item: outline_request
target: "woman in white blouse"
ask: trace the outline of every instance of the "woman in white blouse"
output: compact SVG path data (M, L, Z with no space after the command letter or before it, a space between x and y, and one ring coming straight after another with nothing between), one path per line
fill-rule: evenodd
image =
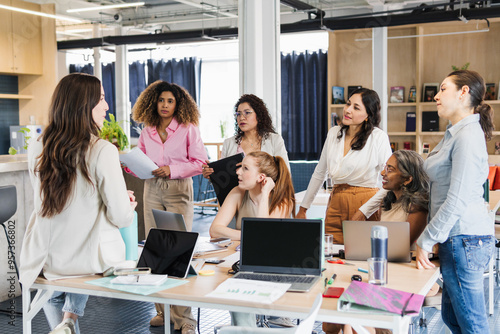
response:
M357 211L361 205L373 196L381 185L381 178L380 173L391 154L390 144L387 134L378 128L380 120L380 101L376 91L364 88L357 90L351 95L344 108L341 124L330 129L317 166L308 185L307 191L296 218L306 218L306 213L318 191L327 176L332 179L334 186L330 197L326 215L325 232L334 236L334 243L343 244L342 221L350 219ZM378 220L377 214L369 219Z
M274 156L281 156L290 170L288 157L283 138L275 132L271 117L264 101L255 95L251 94L246 94L241 96L235 105L235 126L236 134L228 139L224 140L221 157L223 158L237 154L242 152L246 155L255 151L262 151ZM213 169L207 166L208 160L207 164L203 165L203 175L206 179L213 173Z

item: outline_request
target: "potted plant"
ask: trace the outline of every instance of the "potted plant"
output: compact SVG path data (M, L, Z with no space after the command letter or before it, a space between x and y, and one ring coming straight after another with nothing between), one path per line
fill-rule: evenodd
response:
M24 136L24 147L23 145L24 150L27 150L29 142L29 141L31 138L31 136L29 136L30 131L31 131L30 129L26 127L22 127L18 132L22 133ZM18 150L11 146L8 151L8 152L10 155L14 155L18 153Z
M129 144L128 138L122 128L119 124L115 119L114 115L109 114L110 121L104 120L103 125L100 132L100 138L107 140L116 146L120 150L124 150Z

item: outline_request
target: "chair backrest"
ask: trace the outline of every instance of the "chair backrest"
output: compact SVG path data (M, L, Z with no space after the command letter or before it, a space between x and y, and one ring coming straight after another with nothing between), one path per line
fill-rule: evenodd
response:
M308 334L312 333L314 326L315 320L321 306L322 302L322 295L318 294L314 302L311 310L308 316L300 322L300 323L296 328L295 334Z
M17 209L17 197L16 188L13 184L9 186L4 186L0 187L0 224L4 223L9 219L16 213Z

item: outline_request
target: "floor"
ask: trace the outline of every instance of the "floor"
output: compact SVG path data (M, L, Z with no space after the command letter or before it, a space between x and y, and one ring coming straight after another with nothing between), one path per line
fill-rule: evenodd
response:
M155 315L154 304L142 302L118 300L101 297L90 297L86 309L85 315L81 319L80 324L81 334L110 333L123 334L128 333L132 334L163 333L163 327L154 328L149 326L149 319ZM0 303L0 334L22 334L22 306L21 297ZM214 326L228 324L230 321L228 311L201 309L201 313L199 331L203 334L212 334ZM445 327L440 316L440 312L433 308L425 308L425 316L428 322L426 327L416 326L415 334L445 334ZM208 235L208 229L215 214L215 210L206 208L202 211L197 209L193 230L197 231L202 235ZM500 333L500 287L495 287L495 314L489 318L491 333ZM49 332L49 328L42 311L33 319L33 334L44 334ZM315 332L321 333L321 323L317 322L315 326ZM193 315L197 317L198 309L193 309ZM484 287L487 289L487 279ZM414 323L419 323L417 318Z

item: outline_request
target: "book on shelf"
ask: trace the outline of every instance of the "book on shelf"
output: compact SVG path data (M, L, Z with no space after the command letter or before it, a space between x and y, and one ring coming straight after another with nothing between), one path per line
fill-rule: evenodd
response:
M332 86L332 104L343 104L345 103L344 94L344 87L336 86Z
M422 131L425 132L434 132L439 131L439 119L438 112L436 111L423 111L422 114Z
M422 102L434 102L434 96L437 94L439 85L438 83L425 83L423 84L422 97Z
M390 146L393 153L394 152L398 150L398 143L396 142L390 142Z
M348 93L347 97L350 98L350 97L354 91L357 91L355 90L359 89L363 87L359 85L360 86L354 85L356 86L348 86Z
M409 92L408 98L408 102L416 102L417 93L416 90L416 86L411 86Z
M495 83L486 83L486 91L484 100L495 100L496 98L496 94Z
M416 130L416 112L407 112L406 115L406 132L415 132Z
M495 142L495 149L494 154L496 155L500 155L500 142Z
M406 150L413 150L413 142L405 141L403 144L403 149Z
M403 103L404 101L404 87L402 86L393 86L392 88L391 86L390 102L393 103Z
M338 117L336 112L332 112L331 115L331 127L338 125Z
M422 152L424 154L428 154L430 151L430 145L427 143L423 143L422 146L423 147Z

